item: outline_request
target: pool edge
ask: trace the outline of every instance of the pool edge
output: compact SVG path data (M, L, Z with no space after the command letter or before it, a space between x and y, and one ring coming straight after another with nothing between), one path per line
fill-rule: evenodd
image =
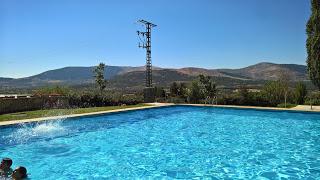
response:
M0 122L0 127L15 125L20 124L28 123L45 121L52 120L66 119L70 119L78 117L90 116L108 114L122 112L139 110L164 107L174 106L176 104L164 103L145 103L149 105L149 106L136 107L120 109L104 111L93 112L89 113L73 114L69 115L55 116L46 117L36 118L27 119L19 120L12 120L8 121Z
M27 123L37 122L50 120L67 119L73 119L71 118L90 116L107 114L123 112L139 110L155 108L174 106L183 106L204 107L226 108L237 109L257 110L266 111L288 112L290 112L295 113L293 112L302 113L315 113L319 115L320 111L314 110L293 109L283 108L268 107L248 106L225 105L220 105L198 104L184 104L164 103L145 103L151 106L136 107L121 109L93 112L89 113L75 114L59 116L53 116L40 118L36 118L20 120L12 120L8 121L0 122L0 127L15 125Z
M319 114L320 112L319 110L308 110L302 109L286 108L268 107L250 106L246 106L228 105L220 105L202 104L177 104L175 105L186 106L203 107L208 107L223 108L240 109L254 110L269 111L286 112L290 112L295 113L293 112L302 113L312 113Z

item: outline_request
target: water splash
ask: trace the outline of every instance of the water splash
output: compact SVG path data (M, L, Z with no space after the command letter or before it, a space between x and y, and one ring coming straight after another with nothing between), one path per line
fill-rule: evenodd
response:
M40 124L38 124L33 128L32 129L32 135L36 136L41 135L47 134L51 135L52 133L61 132L59 131L64 131L64 129L61 125L61 120L57 121L51 121Z
M67 128L62 125L63 119L59 119L59 120L50 121L38 122L35 124L21 124L21 127L20 127L10 134L6 139L11 143L24 143L34 139L42 139L53 138L58 136L65 135L67 132Z

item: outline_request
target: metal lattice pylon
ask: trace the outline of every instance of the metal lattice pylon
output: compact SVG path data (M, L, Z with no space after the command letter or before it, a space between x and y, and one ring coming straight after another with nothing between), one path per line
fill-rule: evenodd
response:
M156 27L156 25L144 20L140 20L137 22L144 24L146 28L146 31L144 32L137 31L139 37L142 42L142 46L139 42L139 47L141 48L145 48L146 50L146 87L152 87L152 69L151 52L151 29L154 27ZM142 35L142 39L140 38Z

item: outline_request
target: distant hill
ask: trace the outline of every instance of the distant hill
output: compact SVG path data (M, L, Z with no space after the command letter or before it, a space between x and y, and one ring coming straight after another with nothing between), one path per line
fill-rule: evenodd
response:
M74 85L92 83L94 82L93 71L94 67L67 67L53 70L51 70L32 76L23 78L14 79L12 78L0 78L0 85L3 87L16 87L14 88L21 87L34 87L50 85L58 84L67 85ZM106 79L109 79L117 75L124 74L133 71L143 71L145 67L140 67L118 66L107 66L104 74ZM158 69L160 68L155 68Z
M247 78L250 79L275 80L283 73L287 73L291 80L306 80L307 78L307 70L306 66L302 65L292 64L278 64L270 63L262 62L264 63L259 63L254 65L239 69L222 69L218 70L219 72L224 73L230 74L234 76Z
M290 76L292 80L307 80L307 70L305 65L289 64L278 64L263 62L254 65L243 68L237 69L212 69L214 70L199 68L186 68L178 69L178 71L185 74L194 75L204 74L212 76L221 77L228 77L236 79L247 80L274 80L278 79L281 73L286 73Z
M145 83L145 72L143 71L132 71L134 72L129 72L124 74L118 75L109 80L111 87L118 88L123 88L127 90L130 89L140 89L144 87ZM167 86L173 82L175 81L184 82L190 81L194 79L194 77L186 74L184 74L172 69L163 69L159 70L153 70L153 82L155 86Z
M190 68L172 69L166 69L155 67L153 71L153 77L155 85L166 86L170 84L174 81L190 81L200 74L214 76L216 81L220 81L220 86L232 86L243 83L256 85L267 80L275 80L279 78L280 74L286 72L293 81L307 80L306 66L293 64L277 64L264 62L243 68L237 69L209 69L189 67ZM31 88L49 85L65 85L72 86L86 84L91 84L94 82L93 71L93 67L67 67L48 71L33 76L15 79L11 78L0 78L0 89L21 88ZM110 82L111 87L116 88L140 88L144 86L145 79L144 66L137 67L121 66L106 66L105 76Z
M124 74L116 76L112 78L109 82L109 86L116 89L129 90L138 90L143 88L144 86L145 73L142 71L135 71ZM171 83L176 82L188 82L193 80L197 78L197 75L190 75L171 69L164 69L160 70L153 70L153 82L155 86L166 87L170 86ZM236 78L227 77L221 76L214 76L213 78L214 80L220 88L230 88L239 86L245 84L253 88L262 86L265 82L265 80L243 80Z

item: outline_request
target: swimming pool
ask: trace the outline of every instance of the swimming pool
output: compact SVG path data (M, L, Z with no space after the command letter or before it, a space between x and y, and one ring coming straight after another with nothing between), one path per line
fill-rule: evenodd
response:
M203 179L207 178L226 179L230 178L257 179L261 178L274 179L287 178L316 179L320 177L320 114L310 113L299 113L252 110L225 108L178 106L157 108L95 116L90 116L65 120L52 121L14 126L0 127L0 157L9 157L13 159L14 166L23 165L27 167L31 179L163 179Z

